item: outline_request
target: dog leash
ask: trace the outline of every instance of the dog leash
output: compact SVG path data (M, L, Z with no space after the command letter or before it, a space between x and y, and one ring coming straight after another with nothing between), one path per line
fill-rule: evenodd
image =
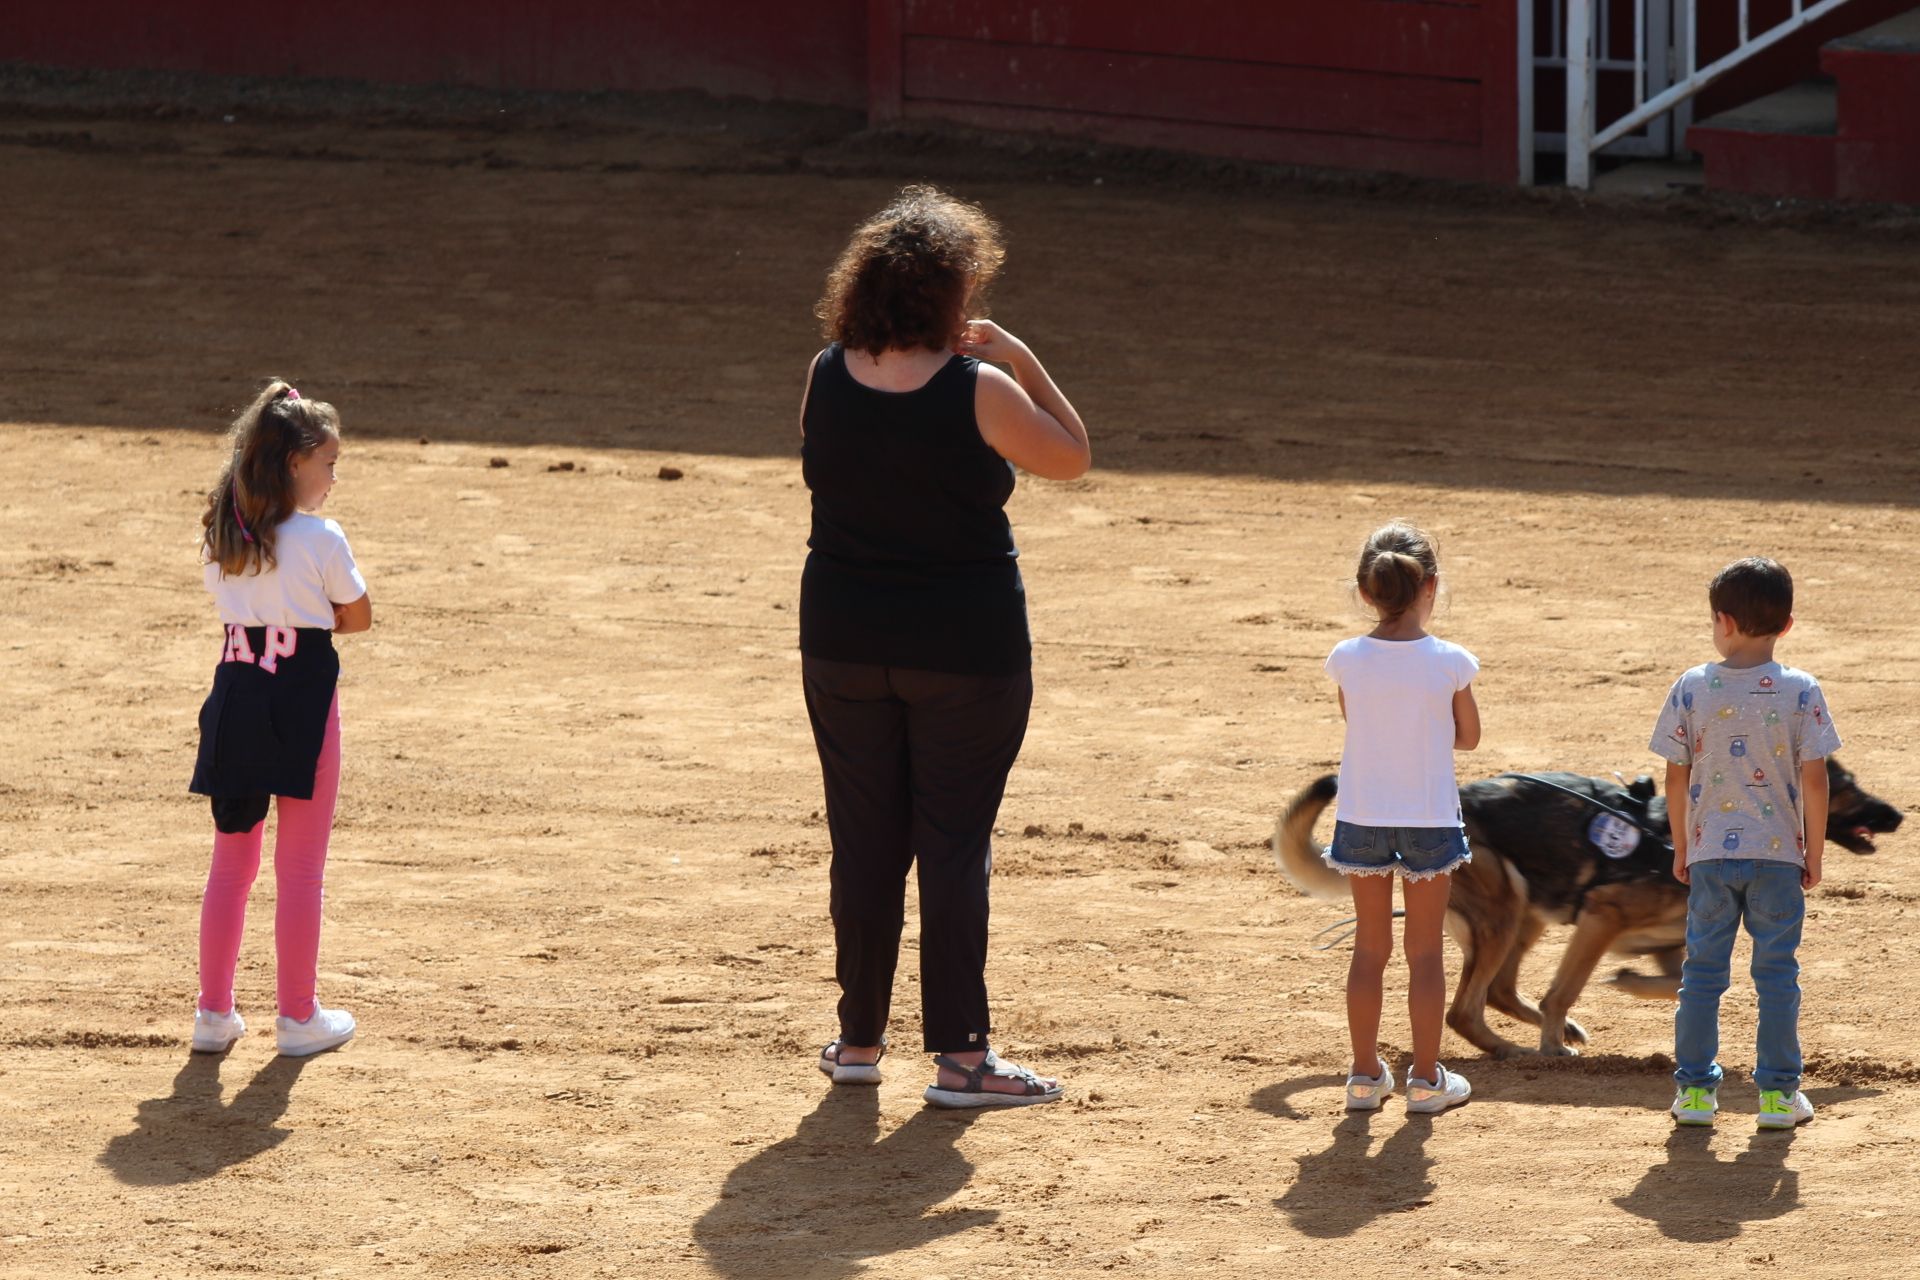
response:
M1597 798L1532 774L1516 772L1509 772L1500 776L1529 782L1562 792L1623 821L1668 850L1673 848L1671 840L1631 815L1604 803ZM1314 941L1338 930L1345 930L1323 943L1316 942L1313 949L1322 952L1332 949L1349 939L1357 930L1357 917L1349 917L1324 928L1312 935ZM1405 918L1405 909L1396 909L1391 913L1394 919Z
M1601 801L1596 797L1528 773L1509 772L1499 776L1527 781L1559 791L1576 798L1589 806L1610 814L1631 826L1670 851L1673 847L1670 837L1657 831L1642 821Z
M1322 937L1336 929L1346 928L1346 932L1341 933L1325 943L1314 946L1315 951L1327 951L1345 941L1357 931L1357 917L1349 917L1319 931L1313 935L1314 940ZM1398 919L1405 918L1405 909L1394 909L1391 918Z

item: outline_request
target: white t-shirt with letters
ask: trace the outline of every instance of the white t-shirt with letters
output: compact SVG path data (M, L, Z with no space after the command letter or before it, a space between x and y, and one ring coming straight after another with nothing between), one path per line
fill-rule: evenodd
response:
M1480 667L1476 657L1463 647L1430 635L1414 641L1389 641L1361 635L1340 642L1329 655L1324 668L1340 686L1346 707L1346 727L1335 816L1338 821L1377 827L1460 827L1462 820L1453 755L1456 730L1452 709L1453 694L1469 686Z
M223 625L334 628L334 604L350 604L368 593L366 583L355 562L345 534L337 521L298 511L277 527L274 547L277 567L263 571L224 575L217 562L203 565L204 584L215 599Z

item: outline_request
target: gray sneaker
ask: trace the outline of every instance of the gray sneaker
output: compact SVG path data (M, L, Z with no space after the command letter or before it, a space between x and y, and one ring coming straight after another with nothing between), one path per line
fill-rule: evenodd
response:
M1368 1111L1380 1109L1385 1097L1393 1093L1394 1081L1389 1066L1381 1059L1378 1063L1378 1075L1374 1077L1356 1074L1350 1075L1346 1082L1346 1108L1350 1111Z
M1466 1078L1436 1063L1436 1080L1430 1081L1410 1075L1407 1081L1407 1111L1414 1113L1438 1113L1467 1101L1471 1095L1471 1086Z

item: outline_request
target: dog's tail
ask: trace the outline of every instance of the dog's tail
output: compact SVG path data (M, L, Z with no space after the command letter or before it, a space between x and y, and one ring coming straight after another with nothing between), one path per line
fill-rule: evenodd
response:
M1325 864L1311 838L1316 820L1337 794L1337 776L1327 775L1318 779L1295 797L1278 821L1272 845L1279 868L1288 881L1305 894L1325 900L1344 902L1349 899L1349 888L1345 877Z

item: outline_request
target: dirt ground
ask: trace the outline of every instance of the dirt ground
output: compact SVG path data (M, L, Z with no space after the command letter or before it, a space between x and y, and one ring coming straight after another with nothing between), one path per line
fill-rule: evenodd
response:
M1792 1136L1752 1132L1750 991L1728 998L1724 1122L1709 1134L1668 1125L1670 1012L1597 982L1577 1009L1594 1038L1583 1059L1488 1061L1449 1037L1476 1101L1439 1119L1342 1113L1344 953L1312 947L1341 911L1300 897L1275 874L1265 841L1286 798L1337 761L1340 726L1319 660L1360 619L1340 582L1366 529L1403 512L1439 533L1452 596L1439 628L1481 655L1486 738L1462 776L1520 769L1651 770L1647 736L1668 681L1708 652L1703 582L1736 553L1775 552L1797 573L1800 619L1782 655L1822 675L1861 783L1912 814L1920 804L1910 560L1920 537L1920 240L1859 225L1795 228L1445 192L1194 181L1114 165L852 144L700 115L511 127L395 117L176 118L39 105L0 123L0 1275L733 1277L1376 1274L1863 1277L1911 1271L1920 1084L1904 942L1920 922L1920 847L1903 831L1866 858L1832 850L1802 953L1812 1126ZM807 519L793 424L818 281L845 231L900 179L925 173L990 204L1013 252L995 314L1039 350L1092 426L1097 470L1071 485L1023 480L1012 505L1037 635L1035 722L1001 817L991 980L1003 1049L1067 1080L1062 1106L974 1117L924 1111L912 955L905 957L887 1083L833 1092L810 1061L834 1029L822 799L799 693L793 612ZM372 583L377 627L343 645L346 778L330 871L320 993L362 1020L346 1051L296 1063L272 1055L271 877L257 886L239 988L252 1029L225 1060L186 1053L209 822L185 786L217 633L192 550L222 425L259 375L279 372L342 409L348 440L333 503ZM1540 992L1566 931L1551 929L1524 976ZM1405 1053L1396 985L1385 1036Z

